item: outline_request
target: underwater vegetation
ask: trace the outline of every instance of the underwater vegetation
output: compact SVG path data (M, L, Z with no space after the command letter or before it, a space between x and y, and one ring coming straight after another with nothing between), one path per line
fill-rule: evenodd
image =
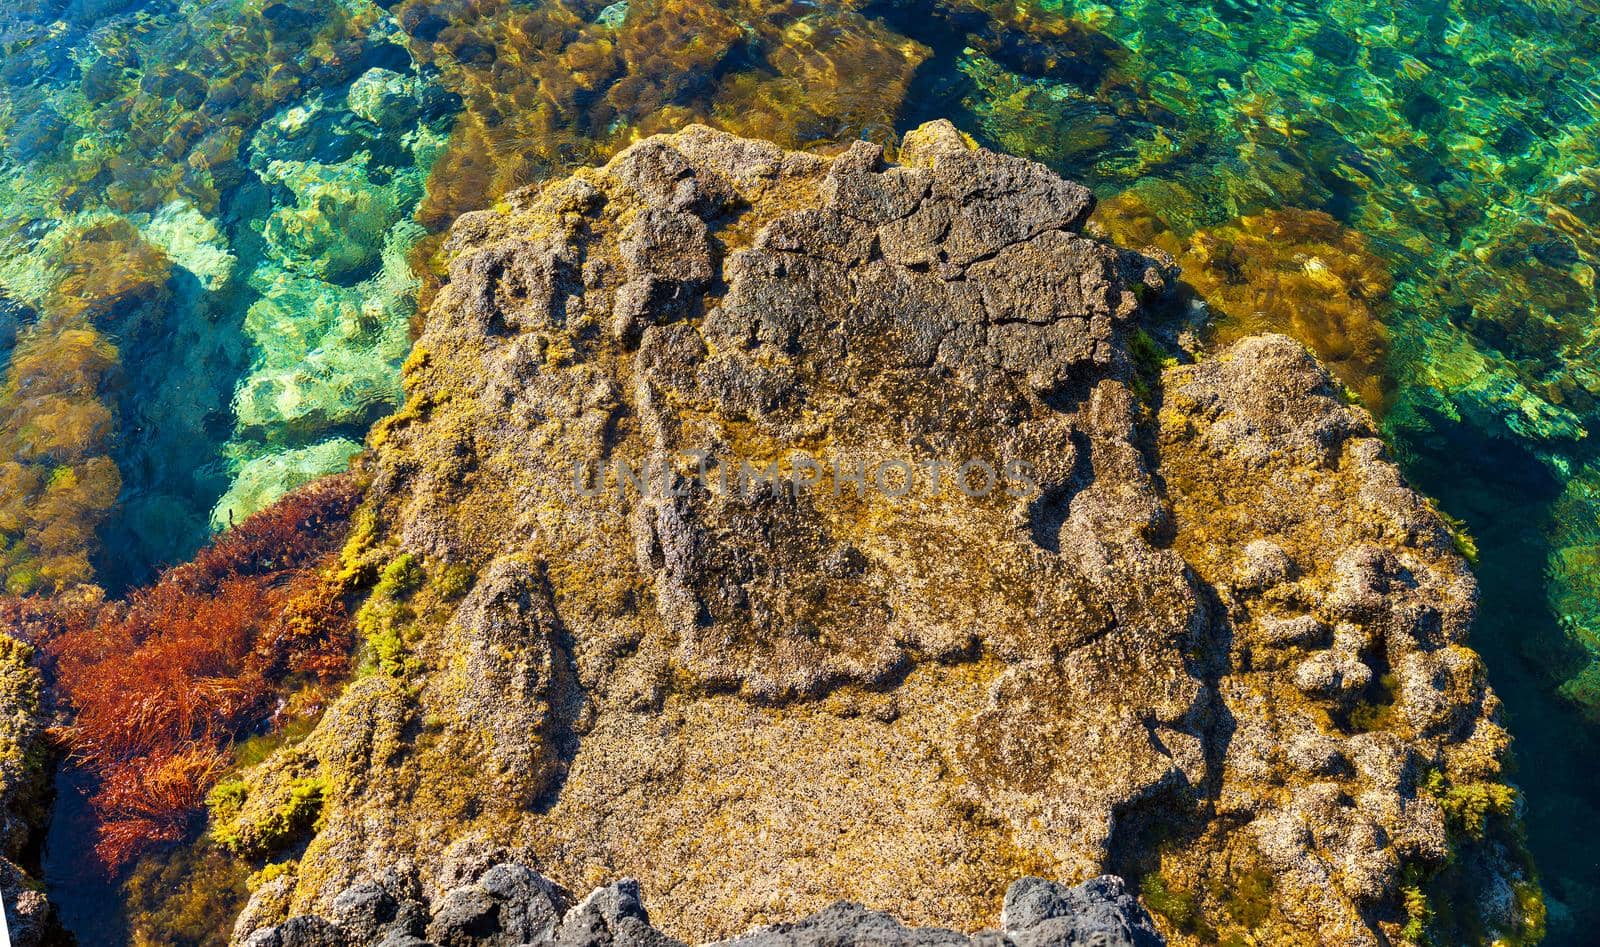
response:
M186 378L223 378L162 413L212 450L217 465L194 484L165 484L170 495L232 492L203 518L216 527L341 459L395 395L394 373L417 292L427 293L438 234L458 212L608 155L639 136L698 120L812 149L889 135L919 112L962 112L981 140L1050 163L1150 212L1181 240L1271 212L1325 211L1397 274L1390 331L1374 333L1332 315L1258 313L1350 358L1352 387L1392 356L1417 380L1397 395L1396 429L1459 420L1496 426L1565 471L1580 461L1596 386L1591 321L1566 317L1592 305L1593 104L1585 92L1596 14L1580 5L1560 22L1533 4L1283 7L1226 4L911 2L816 4L691 0L520 3L407 0L387 9L367 3L149 3L126 9L26 7L6 16L0 188L6 261L0 267L0 336L7 351L25 344L61 269L51 263L93 220L121 219L170 260L169 302L156 306L156 331L197 343ZM115 453L132 478L125 500L172 474L154 460L173 444L158 437ZM72 429L113 443L139 396L109 420ZM162 365L136 365L130 377L181 367L170 353ZM59 335L59 316L31 335Z
M1204 328L1209 342L1220 345L1263 332L1282 332L1306 342L1364 405L1381 415L1392 393L1393 382L1386 373L1388 348L1385 321L1394 281L1383 260L1374 254L1360 233L1346 228L1325 212L1294 209L1273 210L1179 237L1139 203L1133 194L1104 203L1099 210L1099 225L1118 241L1167 250L1179 264L1186 280L1206 308Z
M0 296L6 299L3 338L16 376L24 355L67 344L84 368L56 386L98 398L100 408L41 399L39 383L23 377L5 398L15 426L53 424L52 458L64 451L107 460L78 471L83 498L52 494L54 530L6 521L5 572L12 592L59 588L93 579L112 586L143 580L154 566L187 556L216 527L242 519L313 476L342 469L367 425L393 406L416 285L403 259L422 231L410 219L455 101L416 72L380 9L367 3L140 3L132 7L26 5L0 19L6 81L0 88ZM108 298L101 312L55 311L97 280L73 267L116 265L111 238L148 250L149 265L130 266L144 288L139 318ZM8 465L41 466L27 444L7 438L0 459L29 496L43 495L51 469L27 479Z
M213 783L229 764L236 739L283 723L286 708L304 709L310 693L340 677L347 670L353 627L328 563L341 542L360 490L349 476L322 479L289 495L225 533L188 563L164 572L156 582L110 602L95 596L57 599L13 598L0 601L0 615L9 627L24 629L46 656L55 692L72 716L61 737L75 767L93 779L89 807L96 824L95 852L106 869L114 872L150 847L183 839Z
M115 396L120 356L114 338L146 331L167 301L168 259L126 222L113 217L63 227L49 243L54 278L47 289L29 299L38 307L34 321L19 332L0 389L0 577L8 594L56 591L91 579L95 532L104 521L121 488L120 470L108 452L117 416Z
M1582 653L1590 656L1562 685L1562 694L1589 710L1591 715L1600 718L1600 604L1600 495L1600 468L1592 462L1576 472L1552 508L1551 520L1555 525L1552 550L1548 560L1549 597L1552 609L1560 616L1566 631L1581 645Z

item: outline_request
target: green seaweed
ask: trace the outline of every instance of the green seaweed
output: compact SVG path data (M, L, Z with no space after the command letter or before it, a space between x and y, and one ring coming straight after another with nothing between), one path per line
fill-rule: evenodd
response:
M1141 880L1139 894L1148 909L1166 920L1179 930L1188 933L1193 933L1197 930L1200 920L1193 895L1179 888L1158 873L1151 873Z
M415 615L406 603L409 594L424 584L426 575L419 560L409 553L401 553L384 566L368 599L356 616L357 630L366 646L361 669L365 673L378 672L401 678L408 677L416 670L416 660L410 653L412 638L417 632L409 620Z
M329 788L326 780L319 776L307 776L290 781L286 798L262 814L251 816L243 810L248 796L238 783L230 781L215 788L208 799L211 815L210 839L237 856L258 857L282 850L297 838L315 831Z

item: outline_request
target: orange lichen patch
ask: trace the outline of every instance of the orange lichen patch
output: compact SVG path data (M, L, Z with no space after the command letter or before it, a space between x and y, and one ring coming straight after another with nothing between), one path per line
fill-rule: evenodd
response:
M1292 208L1269 211L1183 236L1168 227L1157 213L1131 193L1105 203L1096 216L1101 228L1121 244L1162 249L1176 257L1185 280L1210 308L1209 341L1221 345L1264 332L1282 332L1307 345L1368 408L1381 415L1390 399L1392 383L1384 373L1389 341L1383 321L1394 279L1363 237L1325 213Z
M316 482L248 520L183 565L170 569L153 585L110 604L91 599L45 607L39 600L0 601L0 619L38 641L53 664L57 691L75 716L62 735L76 762L96 780L90 808L98 821L96 853L108 868L116 869L150 846L182 839L215 779L229 762L231 742L273 721L273 698L309 686L326 685L344 673L351 644L351 623L329 565L360 491L351 477L335 477Z

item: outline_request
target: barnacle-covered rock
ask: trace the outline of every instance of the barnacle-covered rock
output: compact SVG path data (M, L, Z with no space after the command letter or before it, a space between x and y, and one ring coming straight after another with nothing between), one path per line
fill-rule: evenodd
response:
M1472 620L1477 588L1444 521L1398 477L1366 412L1343 406L1327 375L1300 346L1279 335L1241 340L1211 360L1167 370L1159 416L1161 470L1174 499L1175 547L1218 592L1233 636L1218 688L1225 712L1239 727L1221 757L1219 806L1243 820L1277 895L1259 927L1285 943L1318 929L1338 943L1384 943L1427 906L1422 886L1405 906L1391 900L1404 875L1452 892L1452 905L1463 908L1460 859L1482 853L1507 869L1506 885L1534 883L1513 824L1474 838L1448 829L1446 783L1499 782L1504 736L1497 723L1498 702L1482 680L1481 663L1462 643ZM1163 856L1161 870L1178 878L1204 878L1208 857L1178 846ZM1528 913L1506 921L1478 916L1478 927L1521 938L1543 923ZM1260 582L1263 560L1274 561L1272 584Z
M1274 942L1375 944L1400 938L1416 902L1401 890L1416 879L1454 878L1470 913L1477 888L1533 886L1498 769L1506 738L1465 637L1475 586L1442 519L1398 477L1365 411L1348 406L1319 363L1283 336L1246 338L1198 365L1162 364L1136 322L1175 282L1168 265L1081 235L1093 198L1035 163L979 149L946 122L908 134L894 166L865 141L829 160L698 127L641 141L604 166L460 218L447 245L452 268L406 367L407 405L370 435L372 491L345 573L375 584L360 616L370 667L306 740L250 771L214 817L245 853L293 841L301 856L247 913L252 928L282 931L401 866L411 895L471 924L495 914L503 896L447 867L452 841L478 836L517 850L569 888L636 874L663 929L681 939L725 937L853 897L918 923L974 930L992 916L1006 881L1026 873L1080 881L1110 871L1128 877L1174 943L1225 935ZM1479 925L1515 937L1529 921L1520 902Z

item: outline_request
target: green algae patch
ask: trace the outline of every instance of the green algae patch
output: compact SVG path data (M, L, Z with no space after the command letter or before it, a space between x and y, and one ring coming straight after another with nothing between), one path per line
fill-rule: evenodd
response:
M289 780L282 798L266 804L252 806L251 791L247 783L237 780L219 784L208 797L210 816L209 839L236 855L249 858L265 856L283 850L294 842L315 832L325 804L329 783L322 777L309 776Z
M1136 371L1129 385L1140 401L1148 405L1153 403L1159 390L1162 370L1178 364L1178 360L1172 355L1143 328L1133 332L1129 339L1129 351Z
M1401 932L1402 939L1412 944L1421 944L1425 942L1429 925L1434 919L1434 910L1420 883L1413 877L1408 879L1402 890L1402 904L1405 912L1406 920Z
M1438 770L1432 770L1421 780L1421 788L1438 799L1453 829L1473 839L1483 839L1492 817L1508 820L1514 819L1518 813L1519 795L1515 788L1503 783L1481 780L1455 784Z
M1274 898L1275 884L1271 873L1258 865L1247 870L1230 875L1222 892L1222 909L1232 921L1247 929L1253 930L1264 925L1270 916Z
M272 882L282 878L288 878L294 875L297 865L293 859L279 862L271 862L260 869L250 874L247 880L247 886L251 891L255 891Z
M1397 682L1395 675L1388 673L1378 677L1371 692L1349 711L1348 722L1354 730L1364 732L1395 729L1401 723L1396 714Z
M416 629L412 622L415 613L406 602L410 593L421 587L427 579L419 559L408 553L400 553L381 570L376 584L366 602L356 614L356 627L367 651L360 668L364 673L375 670L397 677L407 676L418 669L417 661L409 654L417 639Z
M1444 812L1450 836L1450 854L1442 864L1403 866L1404 904L1408 918L1403 932L1409 944L1432 945L1491 941L1516 947L1540 943L1546 935L1547 911L1541 886L1526 850L1526 841L1520 819L1521 796L1513 786L1491 779L1454 781L1438 770L1429 770L1418 781L1418 791L1436 799ZM1509 916L1492 916L1470 885L1472 874L1498 859L1517 859L1523 876L1509 881L1510 902L1498 910L1509 910Z
M1151 912L1163 918L1175 929L1186 934L1199 935L1199 919L1194 895L1182 889L1158 873L1151 873L1140 880L1139 894L1145 905Z
M470 590L477 578L476 571L469 565L462 563L451 563L441 566L433 582L435 592L442 600L449 601L459 599Z

